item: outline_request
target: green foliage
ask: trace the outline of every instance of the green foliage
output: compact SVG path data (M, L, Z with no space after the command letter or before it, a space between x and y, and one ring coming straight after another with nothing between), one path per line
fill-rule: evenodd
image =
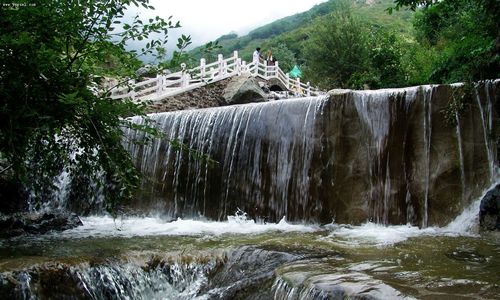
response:
M388 16L386 8L394 4L391 0L379 0L369 5L364 1L357 1L353 3L349 1L337 0L331 0L314 7L309 11L281 19L254 30L249 35L231 38L229 34L218 40L222 46L221 53L226 56L231 55L234 50L238 50L242 58L247 61L251 61L252 53L256 47L261 47L264 54L270 49L277 60L285 70L289 70L287 65L296 64L304 68L310 63L310 58L304 51L308 40L327 19L330 13L341 10L350 4L352 7L351 14L359 20L363 20L366 35L370 36L379 29L395 35L398 45L402 44L406 46L408 38L411 32L411 22L412 12L406 11L400 11ZM365 81L374 83L373 86L382 86L387 84L380 82L379 75L373 74L373 70L366 69L355 75L360 79L353 81L355 86L362 86ZM190 52L196 57L207 56L201 52L201 48L197 48ZM287 50L282 54L278 53L284 46ZM316 84L315 80L311 78L306 78ZM400 78L406 78L403 74ZM283 59L288 60L283 63Z
M435 3L436 3L440 0L393 0L396 5L395 7L390 7L387 9L389 13L393 13L393 10L398 10L403 7L408 7L412 10L416 10L417 7L422 6L428 7Z
M216 59L217 52L221 50L222 48L218 41L213 42L211 41L206 44L205 44L204 48L201 49L203 56L207 61L208 62L215 61Z
M134 54L127 51L122 47L108 41L102 41L99 51L96 51L94 55L88 56L82 65L82 67L88 70L92 73L98 75L121 78L128 76L141 67L142 63ZM91 43L89 47L95 47Z
M238 37L239 36L235 33L228 33L230 34L223 35L215 40L217 41L215 42L219 42L221 41L234 39Z
M224 36L220 41L223 55L229 55L237 49L244 60L250 61L253 50L258 46L262 48L264 53L270 48L282 66L282 57L276 53L277 46L282 45L292 52L296 62L304 70L305 79L315 83L318 81L323 88L339 87L366 88L392 87L431 83L445 83L496 78L500 75L500 41L498 16L500 15L500 1L493 0L379 0L369 5L364 1L353 1L331 0L314 7L309 11L282 19L253 30L249 35L240 37ZM331 16L345 10L346 3L351 6L349 14L357 21L351 24L339 17L339 25L326 25L335 21ZM325 45L332 41L335 37L339 43L339 47L332 44L328 47L334 50L334 54L329 53ZM194 55L202 57L202 51L196 50ZM356 35L356 44L349 43ZM319 70L326 63L326 70ZM316 45L323 49L312 49ZM349 32L349 27L355 31ZM337 30L342 27L346 30Z
M275 47L282 42L298 57L297 49L293 49L293 44L280 40L275 40L275 38L279 39L283 35L294 31L303 29L316 19L320 17L328 14L333 10L338 0L330 0L316 5L308 11L292 15L262 26L256 29L251 31L248 35L239 37L233 34L225 35L217 39L222 47L222 53L224 56L231 55L236 49L245 60L251 61L252 53L256 47L260 47L264 50ZM202 58L203 54L198 47L191 51L196 58Z
M305 71L305 76L325 89L336 88L368 88L395 87L405 84L405 73L404 66L401 60L404 46L396 34L380 27L371 27L366 23L362 22L352 11L348 6L331 14L315 27L304 47L304 53L307 58L307 67Z
M418 41L436 53L436 58L429 62L431 71L427 74L427 81L445 83L498 78L500 68L500 57L498 41L500 36L498 18L500 11L500 2L493 0L444 0L437 2L430 2L416 14L414 24Z
M414 21L414 31L410 30L408 24L411 15L409 11L394 12L391 16L379 8L388 3L383 1L372 7L354 4L348 9L338 0L331 15L319 17L305 27L279 35L271 40L268 45L283 43L294 53L299 64L305 65L305 77L312 82L317 82L324 88L342 87L357 88L379 88L431 83L447 83L498 78L500 68L500 41L498 16L500 12L500 2L493 0L480 0L406 1L394 1L397 9L406 6L416 11Z
M431 74L433 70L433 66L438 58L439 54L436 49L426 46L414 41L410 41L412 42L407 43L405 48L403 52L401 60L404 66L403 67L406 73L407 79L407 85L418 85L425 84L429 83L430 74Z
M370 84L370 88L393 87L398 87L406 84L405 72L406 72L402 60L403 53L406 45L394 32L387 31L381 28L371 29L371 33L368 40L368 44L372 47L369 48L369 63L377 77L377 82Z
M140 52L133 54L125 53L124 47L128 40L147 40L150 33L162 33L166 36L168 29L178 27L177 23L157 17L145 22L136 17L129 23L124 23L125 8L132 5L153 9L146 0L97 1L93 0L55 1L23 1L27 4L15 10L4 6L0 7L0 96L2 100L0 108L0 156L4 165L11 169L8 180L19 181L30 184L35 195L42 199L52 188L53 179L64 167L70 170L74 177L84 175L94 179L101 185L107 185L104 189L109 208L113 209L120 200L130 198L138 182L138 175L128 155L121 145L123 127L131 126L125 117L144 113L142 107L129 101L115 101L91 91L90 87L99 84L97 75L116 74L132 76L137 63L137 57L161 49L165 43L165 39L149 41Z
M182 35L178 39L176 46L178 50L174 51L171 60L164 60L165 58L163 55L161 58L163 61L159 63L157 67L154 71L155 73L159 72L164 69L167 69L174 72L179 71L184 67L184 68L193 66L195 63L192 56L188 54L185 50L187 46L191 45L191 36Z
M281 43L276 46L269 48L272 50L273 54L273 58L278 61L279 61L279 65L281 69L285 72L289 72L297 63L297 61L294 52L289 49L284 43Z
M267 39L277 35L297 29L319 16L325 15L331 12L337 1L336 0L330 1L316 5L308 11L292 15L263 26L251 31L248 35L253 39Z
M465 112L467 108L467 103L470 103L475 91L473 84L468 82L461 86L457 87L453 87L452 96L446 107L442 112L444 116L446 123L451 126L456 126L461 114Z
M324 88L338 87L345 88L350 87L349 81L352 75L360 76L366 70L365 66L369 54L366 46L367 40L367 33L361 25L361 21L347 10L342 11L337 11L333 13L316 26L315 30L311 35L305 45L304 53L308 60L304 75L312 81Z
M175 140L169 140L169 142L171 146L174 150L182 151L186 153L193 159L207 164L209 168L214 166L214 165L218 164L218 162L214 160L207 154L192 148L185 144L181 141L177 139L173 139Z

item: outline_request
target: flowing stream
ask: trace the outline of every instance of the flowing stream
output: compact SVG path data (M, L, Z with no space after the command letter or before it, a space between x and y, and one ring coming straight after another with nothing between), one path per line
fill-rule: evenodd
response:
M499 122L495 109L499 80L478 85L464 112L453 112L457 125L445 123L443 112L456 86L430 86L374 91L338 91L323 97L158 114L150 115L165 136L149 145L131 143L147 139L142 133L128 130L124 144L145 177L140 196L126 210L131 213L115 219L100 213L82 217L83 226L57 233L22 236L0 240L0 299L500 299L500 237L497 232L478 234L478 214L481 196L499 181L496 143L491 137ZM57 178L62 192L43 209L79 209L66 196L67 173ZM171 141L182 143L210 157L214 162L197 159L188 151L177 151Z
M277 223L257 223L240 212L223 222L179 219L168 223L160 218L126 218L114 220L104 215L82 218L84 225L68 231L40 236L25 236L2 241L0 248L0 291L2 298L27 299L58 299L62 298L105 299L343 299L347 297L368 299L500 299L500 239L498 235L477 235L477 209L480 201L476 201L458 217L446 227L430 227L423 229L409 225L384 225L368 223L357 226L333 224L321 225L288 223L284 219Z

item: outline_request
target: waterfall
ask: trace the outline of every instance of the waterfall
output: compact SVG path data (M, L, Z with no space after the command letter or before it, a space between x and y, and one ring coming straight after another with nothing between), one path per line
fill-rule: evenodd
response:
M151 116L166 135L166 140L155 140L148 148L138 145L128 144L128 149L136 159L141 172L150 178L161 178L162 183L154 183L172 198L172 202L167 208L168 213L175 216L184 215L210 215L210 210L216 206L216 213L211 215L221 220L234 212L236 207L245 207L246 211L264 210L257 214L263 218L268 217L265 210L268 206L277 211L281 217L292 211L305 210L310 204L311 198L308 192L310 179L308 174L315 144L309 142L315 138L315 120L325 99L315 98L309 99L273 102L265 105L251 105L158 114ZM209 154L217 162L216 166L194 159L182 151L173 151L168 141L179 140L191 148ZM286 200L291 190L298 200L291 208ZM142 139L141 133L129 131L127 135L132 139ZM245 199L255 199L255 207L249 209ZM216 193L217 202L206 203ZM263 192L267 194L266 200L258 195ZM261 139L259 135L263 131L267 136ZM137 123L144 121L136 118Z
M490 173L490 177L493 178L496 176L495 171L495 163L494 156L493 141L487 136L493 132L494 115L493 108L493 100L490 96L493 83L490 80L484 83L486 87L484 90L486 95L484 100L486 101L485 108L483 108L483 102L479 93L480 89L476 86L475 93L475 98L477 102L477 106L480 111L481 124L483 129L484 143L488 157Z
M95 266L87 263L71 266L60 264L56 266L49 265L36 267L27 272L17 272L7 275L18 283L19 287L13 290L11 297L22 299L42 299L46 298L59 299L77 298L82 299L206 299L206 295L198 297L201 288L207 284L207 273L215 267L215 259L206 263L199 263L193 262L188 264L175 262L152 261L142 267L133 263L113 262ZM4 274L0 274L3 284L8 281ZM54 284L58 287L53 289Z
M424 177L425 183L424 205L423 212L422 227L428 226L428 209L429 197L430 171L430 149L431 145L432 125L431 111L432 105L432 89L428 89L424 95L424 109L425 109L423 126L424 132L424 138L425 160L425 173Z
M150 145L136 144L132 140L145 141L144 133L128 129L124 145L132 155L136 165L145 176L142 192L133 208L143 212L159 214L172 218L189 216L223 220L239 208L255 219L277 221L284 217L291 221L336 222L357 224L370 220L385 224L444 225L455 217L493 181L496 152L492 135L498 118L493 109L498 81L477 85L475 98L469 101L470 110L456 116L458 125L454 126L447 124L443 112L446 108L454 87L443 85L369 91L335 91L326 96L215 108L153 114L149 116L166 137L153 140ZM214 163L196 158L190 151L173 149L172 142L181 143L195 151L209 156ZM132 121L139 123L145 122L142 118L136 117ZM475 120L481 120L481 126L475 125Z
M457 121L456 128L457 142L457 146L459 154L460 170L461 185L462 191L462 196L466 195L465 194L466 183L465 182L465 168L463 151L462 136L460 126L460 119L458 113L456 113L455 115L456 123Z

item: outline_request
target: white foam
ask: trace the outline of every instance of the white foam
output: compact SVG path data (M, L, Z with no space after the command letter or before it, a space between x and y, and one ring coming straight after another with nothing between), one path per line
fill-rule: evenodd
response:
M424 236L466 236L473 237L479 235L479 211L481 199L486 195L486 193L497 185L499 181L495 179L495 183L485 190L481 197L464 209L462 213L458 216L445 227L436 227L420 228L416 226L406 225L390 225L390 226L368 222L359 226L330 224L325 227L331 231L328 236L320 239L334 242L339 245L354 246L386 246L401 242L413 237Z
M329 227L333 229L329 236L323 239L335 242L337 244L349 246L373 246L385 246L390 245L410 239L408 238L424 235L434 235L438 234L439 230L433 227L424 229L409 225L394 225L388 226L369 222L358 226L340 226L330 225Z
M368 222L359 226L350 226L331 224L326 226L332 231L326 239L341 245L352 246L386 246L405 241L410 238L421 236L477 236L478 232L478 217L480 200L477 200L468 207L454 220L444 227L436 227L420 228L416 226L406 225L390 225L390 226Z
M479 200L467 208L464 212L448 225L444 227L436 227L420 228L416 226L408 225L385 225L368 222L359 226L349 226L332 224L327 226L332 232L327 237L322 239L332 241L337 244L351 247L362 246L377 246L381 247L395 244L415 237L424 236L477 236L477 216L479 209Z
M187 220L179 219L175 221L168 222L160 218L152 218L135 217L114 219L108 216L96 216L82 218L83 226L60 233L56 236L72 238L87 237L101 237L164 236L198 236L232 234L259 234L269 232L308 232L329 231L329 235L318 239L350 247L354 246L386 246L405 241L410 238L421 236L478 236L478 217L480 201L489 189L487 189L483 195L468 207L454 220L444 227L430 227L422 229L416 226L408 225L389 225L377 224L369 222L358 226L331 224L322 227L314 224L305 225L287 223L284 217L279 223L258 223L248 218L244 212L238 210L234 216L229 216L227 221L223 222L200 220ZM494 187L496 183L490 187Z
M205 221L197 220L184 220L180 219L171 222L167 222L159 218L139 218L139 217L119 219L114 219L108 216L103 216L97 217L90 217L82 218L83 226L61 233L57 236L78 238L83 237L107 237L111 236L120 237L145 236L188 236L211 235L236 234L256 234L275 231L294 232L313 232L319 230L319 226L311 225L290 224L283 218L280 222L276 223L259 224L252 220L248 220L239 216L230 216L226 222Z
M441 230L451 233L464 234L477 234L479 230L479 216L480 204L481 200L477 200L468 207L456 218L445 227Z

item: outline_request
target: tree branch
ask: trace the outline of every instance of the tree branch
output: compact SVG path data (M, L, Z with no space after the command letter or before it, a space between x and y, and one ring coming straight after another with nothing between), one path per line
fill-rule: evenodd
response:
M92 21L92 22L88 28L83 40L76 52L69 62L66 70L70 70L72 65L76 60L79 56L78 56L80 52L84 49L85 44L87 43L90 36L92 32L92 29L103 14L105 10L101 10L97 16ZM109 0L108 0L105 5L109 4Z

